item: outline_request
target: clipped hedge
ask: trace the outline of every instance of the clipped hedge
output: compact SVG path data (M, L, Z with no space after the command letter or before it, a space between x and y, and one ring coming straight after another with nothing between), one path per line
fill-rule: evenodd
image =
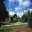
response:
M28 27L31 28L32 28L32 20L31 16L28 20Z

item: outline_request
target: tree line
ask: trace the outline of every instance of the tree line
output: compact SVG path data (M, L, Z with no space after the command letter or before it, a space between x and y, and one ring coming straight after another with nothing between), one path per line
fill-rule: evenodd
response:
M28 22L28 20L31 16L32 18L32 10L31 13L29 9L26 13L25 11L21 18L18 16L16 15L18 14L15 14L11 16L10 14L9 18L10 16L10 22L18 22L18 19L20 19L20 21L26 23L24 22Z
M22 23L28 22L28 27L32 27L32 11L28 10L26 13L25 11L21 18L18 16L16 15L18 14L15 14L11 16L11 15L7 18L4 20L9 23L20 22L24 22ZM9 19L10 17L10 21Z

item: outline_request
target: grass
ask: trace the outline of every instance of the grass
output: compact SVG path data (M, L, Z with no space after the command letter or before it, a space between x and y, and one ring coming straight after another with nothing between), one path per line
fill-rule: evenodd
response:
M5 29L16 28L20 26L28 26L28 22L27 24L22 23L21 25L17 25L7 26L0 27L0 30ZM17 24L17 23L16 22L16 24Z

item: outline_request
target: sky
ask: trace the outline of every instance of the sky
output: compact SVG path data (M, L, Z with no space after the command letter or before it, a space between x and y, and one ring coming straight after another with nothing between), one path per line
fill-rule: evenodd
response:
M9 15L11 15L18 14L16 15L20 17L25 13L23 12L27 12L27 10L28 10L32 11L32 0L5 0L4 3L6 7L6 9L9 13Z

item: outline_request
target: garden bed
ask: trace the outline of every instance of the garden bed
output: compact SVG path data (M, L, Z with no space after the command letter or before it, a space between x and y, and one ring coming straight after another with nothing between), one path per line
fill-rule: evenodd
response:
M0 30L0 32L32 32L32 28L28 28L27 26L23 26L19 27L7 29L4 29Z

